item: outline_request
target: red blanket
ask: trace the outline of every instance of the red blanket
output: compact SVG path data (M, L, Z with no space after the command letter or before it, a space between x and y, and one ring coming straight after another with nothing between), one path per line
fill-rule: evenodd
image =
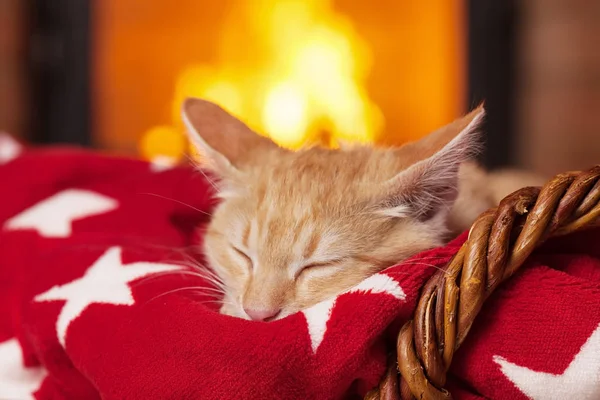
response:
M279 321L267 323L248 321L220 315L210 289L196 290L188 288L212 286L189 266L202 261L197 252L201 231L211 209L210 188L200 175L189 168L161 169L141 161L113 158L72 149L24 150L4 137L0 144L0 399L325 399L354 398L375 385L383 372L394 330L411 316L422 284L436 270L429 265L442 266L466 238L464 234L445 247L426 252L371 277L347 293ZM600 399L600 231L589 232L549 242L530 259L526 268L490 298L451 368L449 387L457 399Z

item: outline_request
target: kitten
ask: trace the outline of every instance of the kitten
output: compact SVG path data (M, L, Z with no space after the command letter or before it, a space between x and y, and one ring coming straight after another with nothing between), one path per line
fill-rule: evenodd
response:
M480 213L493 206L506 194L494 187L493 178L470 161L480 148L479 127L485 113L482 106L418 141L396 148L359 146L335 150L313 147L294 152L283 149L267 138L256 133L215 104L199 99L187 99L183 106L183 118L191 138L201 155L202 167L211 170L218 178L218 195L222 200L215 211L205 237L205 252L208 261L226 287L221 313L259 321L280 319L350 288L369 276L424 250L440 246L454 235L466 229Z

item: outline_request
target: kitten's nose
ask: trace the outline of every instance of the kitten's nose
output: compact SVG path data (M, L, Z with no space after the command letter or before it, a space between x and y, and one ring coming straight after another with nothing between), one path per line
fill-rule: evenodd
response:
M273 319L280 313L281 309L273 308L244 308L244 310L251 319L255 321L269 321Z

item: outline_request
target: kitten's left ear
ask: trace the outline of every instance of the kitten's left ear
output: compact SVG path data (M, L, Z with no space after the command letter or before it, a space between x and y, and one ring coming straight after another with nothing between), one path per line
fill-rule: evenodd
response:
M182 108L182 116L190 139L202 157L201 164L215 172L222 177L234 175L240 170L259 162L266 152L277 150L284 151L268 138L261 136L254 132L242 122L214 103L196 98L187 98L184 102Z
M458 178L459 168L461 164L473 158L479 151L481 146L479 129L485 114L485 108L481 105L468 114L418 141L402 147L398 150L399 157L408 158L415 163L384 183L382 201L377 205L378 213L393 217L410 216L422 219L427 219L432 217L440 211L449 209L458 195Z

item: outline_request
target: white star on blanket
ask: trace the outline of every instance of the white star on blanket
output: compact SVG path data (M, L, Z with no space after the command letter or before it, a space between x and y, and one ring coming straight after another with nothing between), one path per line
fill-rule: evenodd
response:
M177 159L172 157L164 156L157 156L152 159L150 163L150 167L151 171L158 173L174 168L177 164Z
M181 267L169 264L145 262L137 262L125 265L122 264L120 247L111 247L85 272L84 276L69 283L53 287L49 290L36 296L34 300L38 302L61 300L66 300L59 314L56 324L57 337L62 346L65 347L66 335L70 323L78 317L90 305L95 303L132 306L135 302L128 283L145 276L156 273L181 269Z
M118 204L116 200L91 191L75 189L67 189L41 201L17 215L6 221L4 228L8 230L20 230L29 229L36 230L41 236L51 238L64 238L72 235L72 221L108 212L116 208Z
M33 399L33 393L38 390L47 373L43 367L25 367L20 346L17 339L13 338L0 344L0 399L20 399L22 400Z
M22 150L22 146L10 136L6 133L0 132L0 165L8 163L16 158L21 154Z
M544 372L534 371L528 368L511 363L501 356L494 356L494 361L499 364L503 373L520 391L533 400L561 400L565 399L594 400L600 399L600 324L582 346L579 352L562 374L558 375Z
M375 274L360 283L354 287L339 295L319 303L302 311L306 319L313 352L316 353L324 338L327 328L327 324L331 316L332 311L339 296L350 293L361 293L374 294L381 293L393 296L397 299L404 301L406 297L405 293L396 281L387 275L383 274Z

